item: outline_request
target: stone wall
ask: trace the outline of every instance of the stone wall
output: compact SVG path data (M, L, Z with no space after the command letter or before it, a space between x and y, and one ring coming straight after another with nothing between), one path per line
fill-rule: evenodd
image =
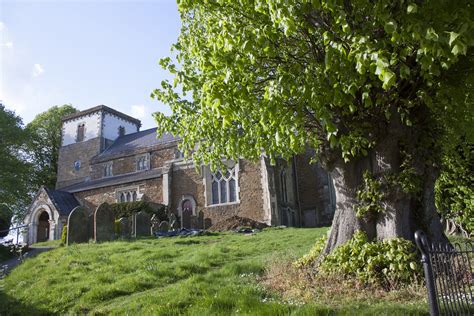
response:
M90 212L94 211L99 205L105 202L111 204L117 202L116 197L116 192L121 190L138 186L140 195L142 195L142 200L157 203L162 203L162 177L159 178L151 179L144 181L134 182L121 185L113 186L79 192L74 194L83 206L87 207Z
M265 215L263 205L263 191L261 181L260 165L243 160L239 160L239 167L238 179L239 187L239 198L240 202L231 204L206 206L205 187L202 175L198 173L192 165L189 167L175 168L172 172L170 210L176 211L183 196L189 195L193 196L196 202L196 215L199 211L203 211L205 218L210 218L213 224L226 218L236 215L243 217L247 217L259 221L265 221Z
M56 187L58 189L66 186L84 181L91 176L91 170L90 159L99 153L101 141L101 138L95 138L93 139L60 147L59 151L58 166L58 177ZM77 171L74 165L76 161L80 161L81 166Z

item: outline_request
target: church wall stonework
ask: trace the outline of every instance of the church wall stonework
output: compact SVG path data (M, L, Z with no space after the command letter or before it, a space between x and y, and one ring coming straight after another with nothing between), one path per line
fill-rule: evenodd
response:
M239 167L238 179L239 187L239 202L237 203L218 205L212 205L206 206L205 190L205 186L202 175L195 171L194 166L184 169L176 169L172 171L171 190L171 198L170 209L176 213L179 206L178 204L183 196L189 195L193 196L196 201L196 214L200 211L204 212L204 217L211 219L213 224L226 218L236 215L243 217L247 217L259 221L264 221L265 217L265 213L263 205L263 190L261 184L261 173L259 165L245 160L239 160Z
M145 201L157 203L162 203L162 177L159 178L151 179L144 181L134 182L121 185L106 187L75 193L75 197L91 212L97 208L101 204L105 202L111 204L117 202L116 192L121 190L138 187L139 193L142 197L141 199Z
M90 159L99 153L101 140L100 138L95 138L93 139L64 146L59 149L58 165L58 177L56 187L58 189L70 185L84 181L91 176L91 170ZM75 162L80 160L80 167L77 171L75 168Z

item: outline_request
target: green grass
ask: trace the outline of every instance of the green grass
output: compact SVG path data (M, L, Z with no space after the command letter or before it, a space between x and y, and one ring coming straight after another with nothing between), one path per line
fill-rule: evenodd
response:
M49 241L39 242L32 245L34 247L53 247L53 248L61 246L62 244L61 240L47 240Z
M83 244L57 248L27 260L0 282L0 314L80 314L87 313L98 315L106 314L181 315L229 315L233 314L262 315L312 315L355 314L370 315L374 314L391 315L424 314L426 306L406 306L402 304L374 301L369 298L365 301L355 301L345 306L326 306L320 303L298 304L284 300L276 294L268 292L257 280L269 263L276 258L300 256L308 251L316 239L326 232L327 228L313 229L289 229L269 229L254 235L244 235L232 233L221 233L207 236L159 239L142 239L135 241L120 241L98 244Z

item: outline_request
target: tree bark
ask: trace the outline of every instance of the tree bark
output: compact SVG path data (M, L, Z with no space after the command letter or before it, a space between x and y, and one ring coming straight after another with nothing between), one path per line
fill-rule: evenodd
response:
M358 229L365 232L370 240L381 240L399 237L414 241L414 231L421 229L427 233L431 240L436 242L447 241L443 231L439 216L436 210L434 200L434 185L437 173L433 166L418 157L412 164L422 185L417 194L404 192L400 185L386 181L383 190L383 197L380 201L383 211L376 213L372 213L360 218L356 214L356 208L360 202L357 197L357 191L363 188L363 173L368 170L374 178L383 181L387 179L386 175L399 175L402 170L403 158L401 154L403 150L410 150L413 155L417 155L417 141L420 135L414 135L412 130L401 124L388 126L386 135L377 144L367 156L345 162L341 159L333 160L331 174L334 181L336 196L336 209L331 229L324 252L326 254L331 252L338 246L348 241Z

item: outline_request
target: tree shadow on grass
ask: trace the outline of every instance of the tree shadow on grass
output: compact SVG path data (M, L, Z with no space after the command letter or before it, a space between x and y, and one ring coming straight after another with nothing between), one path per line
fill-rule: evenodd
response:
M39 308L33 305L22 302L6 294L0 290L0 315L42 315L53 315L54 313Z

